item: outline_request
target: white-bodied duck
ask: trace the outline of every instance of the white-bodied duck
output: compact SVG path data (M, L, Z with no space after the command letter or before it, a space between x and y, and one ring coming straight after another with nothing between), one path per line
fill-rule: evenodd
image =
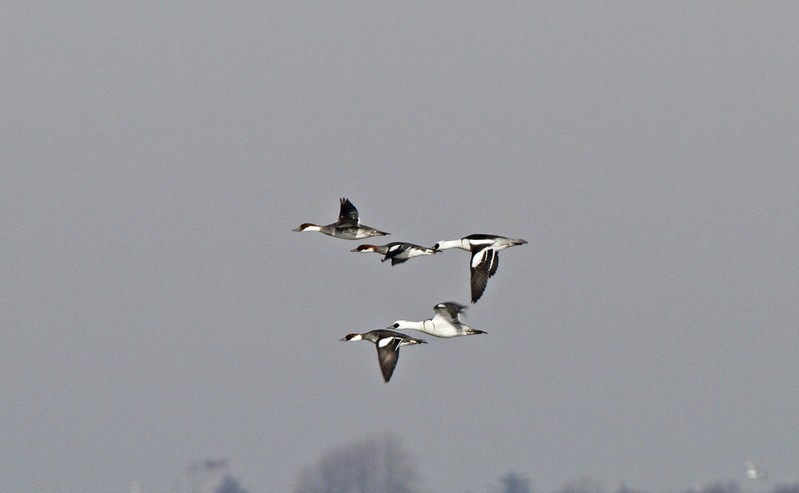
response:
M471 252L470 270L471 274L471 300L474 304L480 299L486 287L488 279L496 273L498 266L498 251L510 247L528 243L523 239L513 239L497 235L483 234L473 234L459 239L439 241L434 247L436 251L458 248Z
M392 329L415 330L437 337L446 338L461 336L481 334L485 333L485 331L475 329L463 323L460 316L467 307L463 305L453 302L442 302L434 306L435 315L430 319L419 321L398 320L392 325Z

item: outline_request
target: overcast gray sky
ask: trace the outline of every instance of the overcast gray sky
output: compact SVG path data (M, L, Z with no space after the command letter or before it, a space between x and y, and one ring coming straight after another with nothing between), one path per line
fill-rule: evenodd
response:
M799 4L791 2L334 2L70 2L10 2L0 17L1 180L0 484L3 491L121 492L135 479L144 493L170 491L188 462L222 456L251 493L289 492L300 470L336 446L388 431L398 436L417 462L422 481L434 492L478 492L511 469L530 477L535 491L550 491L580 476L655 491L676 490L721 479L744 479L744 459L760 461L775 481L799 479L797 357L799 345ZM359 243L291 230L303 222L332 223L343 195L353 200L365 224L393 233L388 239L427 244L479 232L527 239L529 244L502 252L500 270L465 320L488 334L405 348L390 384L382 383L373 346L338 342L344 334L431 316L434 303L469 300L468 253L454 249L391 268L376 256L348 252Z

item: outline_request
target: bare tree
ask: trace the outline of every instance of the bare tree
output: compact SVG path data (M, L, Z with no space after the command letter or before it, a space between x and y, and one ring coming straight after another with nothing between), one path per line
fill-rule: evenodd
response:
M184 491L188 493L247 493L241 487L239 481L232 477L229 472L228 463L227 459L208 459L204 460L192 462L186 467L184 480L178 491Z
M532 492L530 484L530 480L512 471L500 478L501 488L499 491L502 493L530 493Z
M241 486L238 480L237 480L228 474L224 477L222 481L217 487L214 493L248 493Z
M394 437L388 436L380 438L371 438L361 442L349 444L334 450L326 455L315 465L304 469L294 490L295 493L409 493L418 491L417 484L417 475L406 453Z

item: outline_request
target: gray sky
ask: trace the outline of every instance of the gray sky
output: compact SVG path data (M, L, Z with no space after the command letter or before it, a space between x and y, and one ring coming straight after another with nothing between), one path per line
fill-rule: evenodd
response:
M580 476L657 491L675 490L720 479L745 479L744 458L759 460L775 481L799 479L797 359L799 341L799 5L789 2L581 3L345 2L308 6L287 2L12 2L0 17L2 107L0 206L2 280L0 354L0 479L3 491L123 492L136 479L143 493L168 491L191 460L225 456L246 489L261 493L290 491L298 472L332 448L374 434L393 432L414 456L424 483L433 491L480 491L510 469L529 476L536 491L552 490ZM376 256L348 252L359 243L290 231L302 222L332 223L342 195L353 199L365 224L393 233L388 239L428 244L480 231L527 239L529 244L502 252L500 268L466 322L489 333L405 348L391 383L382 383L373 347L338 342L344 334L429 317L437 301L468 301L468 254L456 249L391 268Z

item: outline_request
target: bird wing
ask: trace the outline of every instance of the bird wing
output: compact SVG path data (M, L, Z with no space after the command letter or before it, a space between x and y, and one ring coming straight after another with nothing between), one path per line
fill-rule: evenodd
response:
M460 314L468 307L454 302L443 302L445 303L440 303L434 307L434 312L452 323L461 323L460 318Z
M348 200L350 199L342 198L340 200L340 207L339 222L350 223L355 225L359 225L359 214L357 208Z
M475 303L482 295L486 287L488 279L496 272L498 265L497 252L490 248L485 248L473 253L471 261L471 286L472 302Z
M499 261L498 252L492 249L493 255L493 259L491 263L491 266L489 270L489 277L491 277L497 272Z
M472 245L478 244L482 246L488 246L493 244L499 239L503 239L505 238L500 236L489 234L470 234L464 238L469 240Z
M397 260L396 264L408 259L397 259L396 256L407 250L410 246L406 243L396 242L392 242L387 245L385 258L384 256L382 261L391 260L391 265L394 265L394 260Z
M403 338L391 336L378 340L376 345L377 349L378 359L382 374L385 382L389 381L397 364L400 344Z
M410 244L399 242L392 242L387 245L387 249L384 260L393 259L398 255L406 251L410 248Z

